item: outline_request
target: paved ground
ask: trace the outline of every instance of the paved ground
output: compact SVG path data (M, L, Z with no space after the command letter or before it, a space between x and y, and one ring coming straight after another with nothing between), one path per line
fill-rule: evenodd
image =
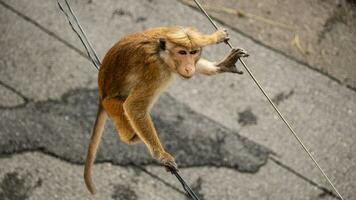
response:
M262 1L256 0L200 0L212 16L224 23L230 25L235 30L263 45L300 62L334 79L352 89L356 90L356 61L354 58L356 54L356 0L312 0L304 1L286 0L282 1L276 0L266 0ZM194 0L179 0L189 5L195 6Z
M0 199L173 199L186 199L173 175L168 174L151 159L142 145L128 146L119 142L111 124L107 126L94 171L94 177L99 194L91 198L84 186L82 179L83 162L94 117L97 97L96 88L96 71L82 53L82 46L70 29L54 2L42 0L21 1L3 0L0 4L1 43L0 59ZM176 157L182 173L202 199L335 199L329 187L274 113L249 77L227 74L214 77L198 76L189 81L176 80L155 106L152 113L156 126L164 144ZM356 93L343 85L289 58L270 50L231 30L232 43L237 43L252 55L247 61L256 76L289 120L346 199L355 199L356 159L355 155L356 127ZM127 33L155 26L178 24L195 26L206 33L214 30L199 12L177 1L170 0L128 1L79 1L71 1L88 35L101 57L114 41ZM206 49L204 55L212 59L219 59L229 50L223 45Z

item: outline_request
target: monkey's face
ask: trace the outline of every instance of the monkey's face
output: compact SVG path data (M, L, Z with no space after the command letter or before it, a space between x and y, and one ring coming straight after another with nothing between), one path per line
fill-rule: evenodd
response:
M201 53L201 49L188 49L181 47L176 47L170 50L170 56L173 61L175 66L176 72L184 78L190 78L194 75L197 61L199 60Z
M182 77L187 79L192 77L194 75L197 61L198 61L201 55L201 48L190 49L180 46L173 46L167 45L164 51L160 55L168 66Z

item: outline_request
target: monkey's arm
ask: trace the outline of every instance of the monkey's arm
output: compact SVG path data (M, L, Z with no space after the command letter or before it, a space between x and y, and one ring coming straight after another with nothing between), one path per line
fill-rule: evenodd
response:
M249 55L242 49L232 49L230 52L224 59L217 63L212 62L202 58L197 62L196 67L197 72L206 75L214 75L220 73L227 72L236 73L240 73L237 69L235 65L235 64L240 57L246 57Z
M215 75L219 73L220 73L220 69L217 65L216 67L216 63L209 61L205 59L201 58L197 63L196 66L196 72L199 73L206 75Z
M219 30L213 33L214 34L206 35L200 34L195 37L196 42L202 47L209 45L221 43L221 42L229 40L228 34L226 29L219 29Z

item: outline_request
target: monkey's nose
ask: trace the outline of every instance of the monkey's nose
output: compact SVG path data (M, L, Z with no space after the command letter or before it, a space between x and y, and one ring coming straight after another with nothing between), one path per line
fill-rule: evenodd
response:
M195 67L193 66L188 66L190 65L182 67L179 73L185 78L189 78L192 77L195 71Z
M186 70L185 71L187 75L190 75L192 71L192 69L188 67L184 69Z

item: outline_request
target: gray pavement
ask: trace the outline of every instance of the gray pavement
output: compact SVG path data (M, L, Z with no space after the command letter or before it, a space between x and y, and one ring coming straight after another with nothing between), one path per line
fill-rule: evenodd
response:
M95 165L96 175L97 177L96 182L97 188L100 192L93 198L90 195L83 186L82 173L82 166L74 165L37 152L16 154L9 158L2 158L0 168L2 176L2 181L0 184L0 199L9 200L19 200L23 199L36 200L42 200L54 199L63 200L82 199L105 199L122 200L153 199L164 200L168 198L177 199L184 199L184 194L181 193L159 181L154 180L151 176L143 172L138 167L124 167L114 166L109 163Z
M258 0L200 0L214 18L230 26L235 30L263 45L300 62L317 71L331 77L353 89L356 90L356 61L354 58L356 54L356 41L355 37L356 33L356 6L355 1L349 0L333 0L329 1L321 0L310 0L304 1L286 0L282 1L276 0L266 0L262 1ZM195 7L193 0L180 0L181 2Z
M0 67L0 165L0 197L15 199L12 188L20 188L24 199L90 199L82 180L82 165L92 124L94 120L97 97L96 90L96 71L81 52L83 48L59 11L55 2L42 0L20 1L7 0L0 3L1 38ZM198 76L188 82L177 79L154 107L152 114L162 141L177 159L178 163L182 168L182 173L203 199L334 199L327 184L272 110L249 77L227 74L214 77ZM356 199L354 192L356 172L355 143L356 93L328 78L275 52L269 50L230 30L232 42L246 49L251 55L247 62L260 81L324 168L346 199ZM122 1L107 0L103 1L70 1L101 58L110 46L123 35L150 27L176 24L194 26L205 32L213 31L212 27L200 13L176 1ZM94 177L99 193L92 199L184 199L179 184L150 158L142 145L128 146L119 142L110 122L102 141L98 158L99 164L94 167ZM207 48L203 55L213 60L221 58L228 50L224 45Z

